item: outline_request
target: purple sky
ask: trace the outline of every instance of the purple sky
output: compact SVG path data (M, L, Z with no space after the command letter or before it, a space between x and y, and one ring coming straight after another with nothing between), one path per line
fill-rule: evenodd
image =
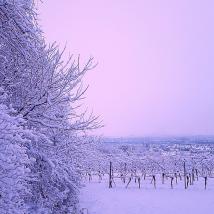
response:
M110 136L173 135L214 134L214 11L214 0L208 0L89 0L45 0L39 10L41 24L48 42L56 41L63 47L67 41L67 49L72 53L76 54L80 53L84 59L92 55L99 63L96 69L88 73L85 83L91 84L85 102L96 114L101 115L106 127L97 132Z

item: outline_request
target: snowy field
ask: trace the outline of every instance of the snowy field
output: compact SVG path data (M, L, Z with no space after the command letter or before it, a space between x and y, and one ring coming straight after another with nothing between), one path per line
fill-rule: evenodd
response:
M158 179L156 190L150 182L150 177L142 181L142 187L140 190L134 181L130 183L129 187L126 189L124 184L119 179L115 181L116 186L111 189L108 188L108 179L106 178L100 183L94 179L90 183L86 180L85 185L81 191L80 204L82 208L86 208L83 213L94 214L172 214L212 214L214 209L214 178L208 180L207 190L204 189L204 179L201 178L192 185L185 191L183 180L174 185L172 190L170 186L170 179L166 180L165 184L160 183L161 179Z

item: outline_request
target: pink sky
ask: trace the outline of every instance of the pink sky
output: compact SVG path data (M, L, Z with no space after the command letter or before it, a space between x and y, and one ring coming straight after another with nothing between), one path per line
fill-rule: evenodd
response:
M105 128L97 132L109 136L173 135L214 134L214 11L214 0L208 0L89 0L45 0L40 7L40 22L44 31L47 42L57 41L63 47L67 41L67 48L70 53L81 54L84 59L92 55L100 63L95 70L88 73L85 83L90 85L85 102L87 106L104 120Z

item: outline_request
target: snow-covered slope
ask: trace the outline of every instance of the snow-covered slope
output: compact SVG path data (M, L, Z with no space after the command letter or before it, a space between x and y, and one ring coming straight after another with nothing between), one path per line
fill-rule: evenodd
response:
M116 181L116 187L109 189L108 186L108 181L106 177L100 184L97 180L92 180L91 184L86 181L86 185L81 192L81 207L88 209L83 209L83 213L94 214L188 214L212 214L214 209L214 179L209 179L208 187L205 191L203 183L205 181L201 178L192 186L191 186L186 191L184 188L183 182L181 181L171 189L169 180L163 184L157 183L157 188L155 189L150 183L150 178L142 182L142 187L140 190L134 182L126 189L123 183L119 180Z

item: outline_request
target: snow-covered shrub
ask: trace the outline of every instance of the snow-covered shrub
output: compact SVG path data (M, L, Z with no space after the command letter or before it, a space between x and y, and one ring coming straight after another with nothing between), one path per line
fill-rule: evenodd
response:
M3 104L0 104L0 213L5 214L15 213L13 214L27 213L28 206L25 202L30 195L29 187L28 183L30 179L30 170L28 166L33 163L33 159L28 157L26 144L30 143L27 137L31 133L23 129L22 125L25 121L19 116L12 116L15 112L14 109L10 108ZM4 100L5 95L2 88L0 88L0 101Z

